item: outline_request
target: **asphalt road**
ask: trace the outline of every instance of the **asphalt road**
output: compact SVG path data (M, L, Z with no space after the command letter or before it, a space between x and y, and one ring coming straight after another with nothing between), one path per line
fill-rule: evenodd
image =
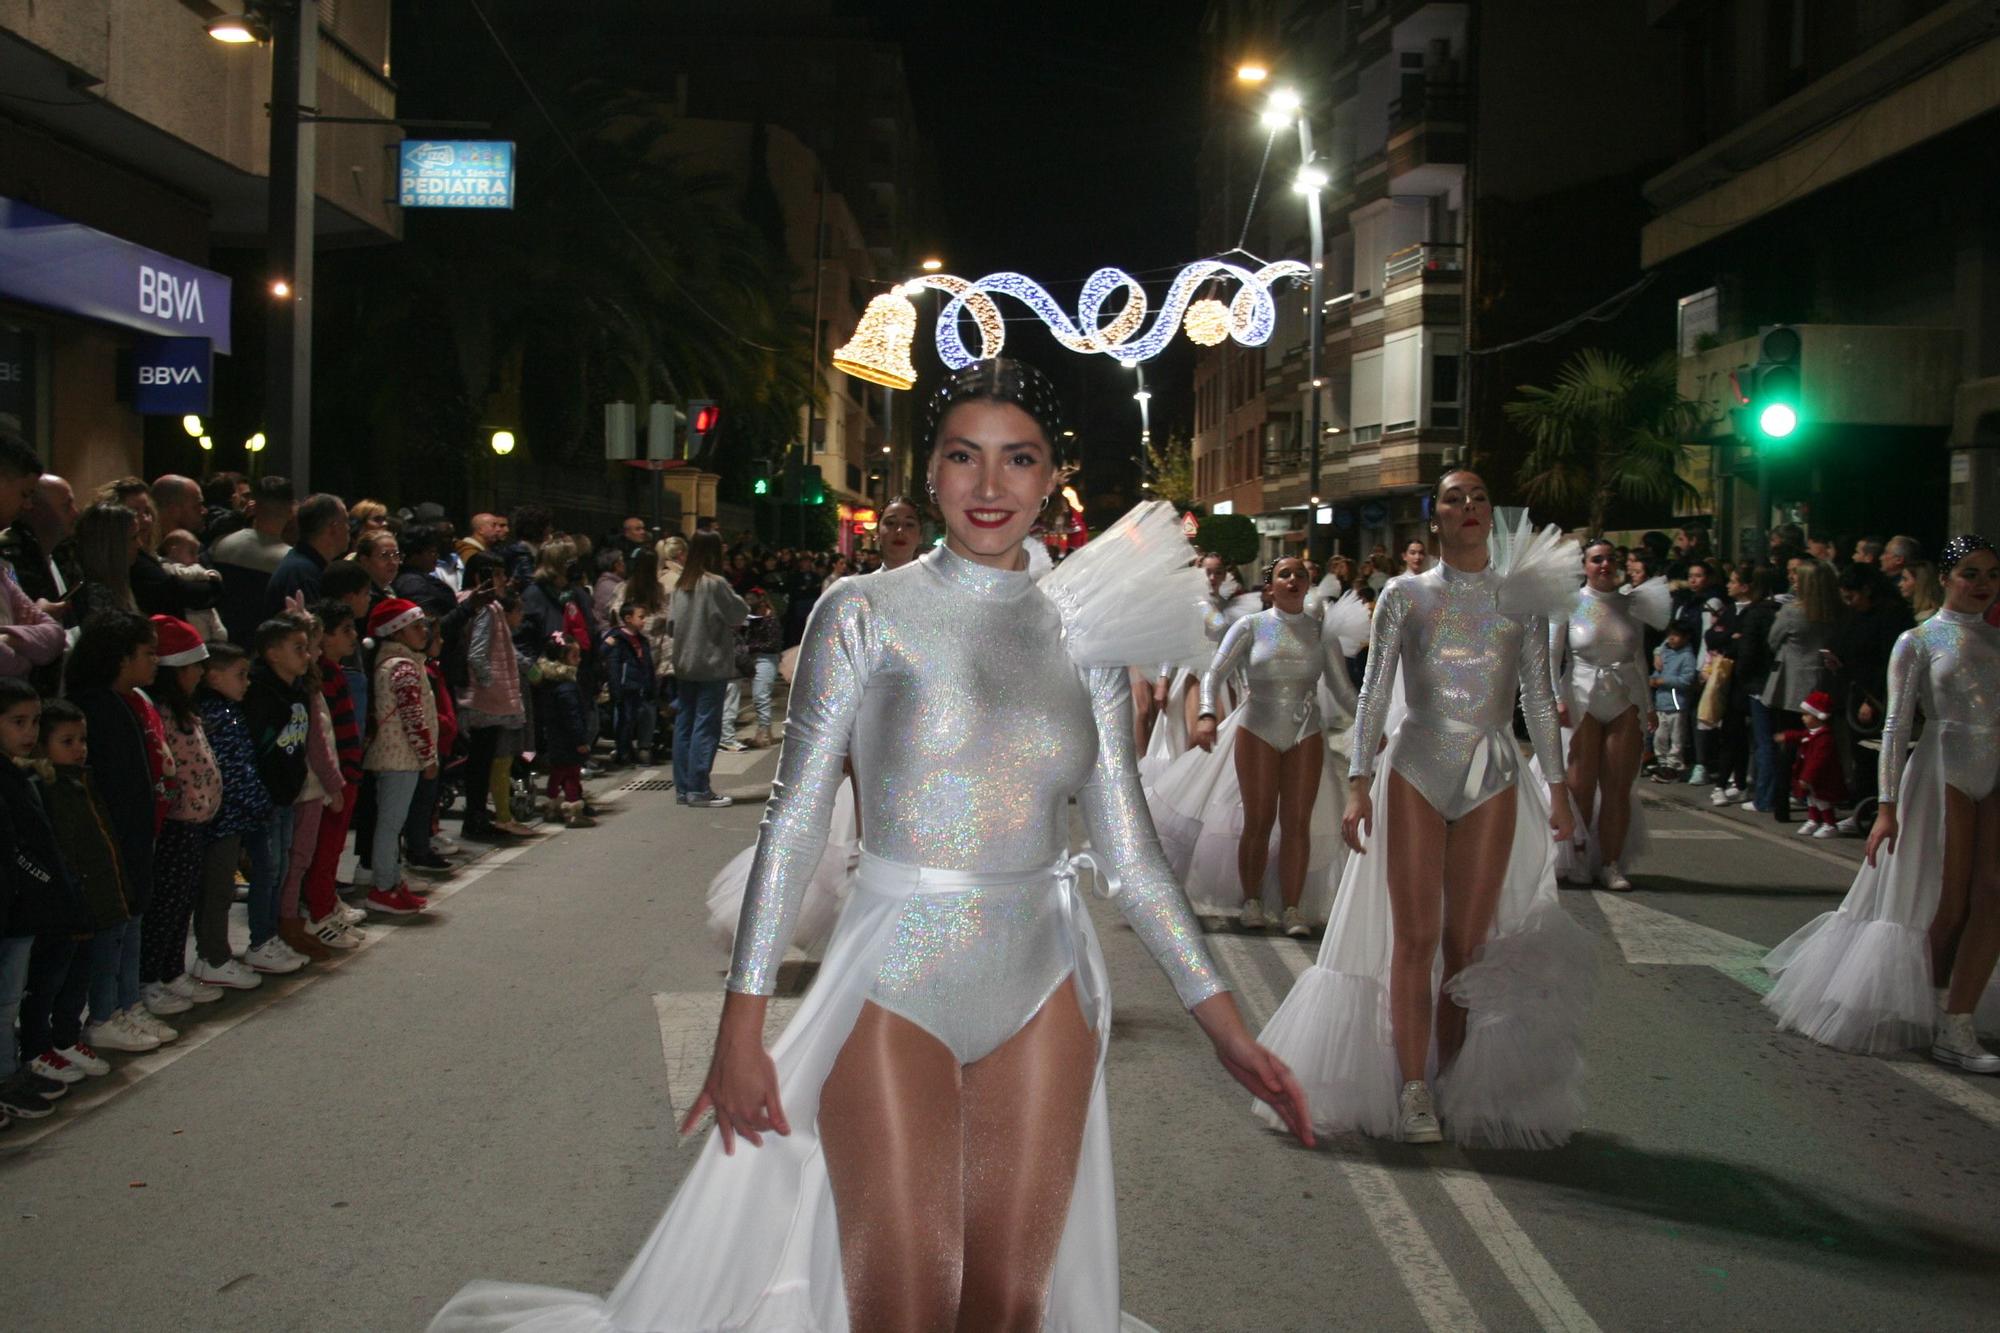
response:
M1599 941L1600 991L1589 1035L1588 1127L1565 1149L1540 1153L1415 1148L1346 1137L1306 1152L1260 1127L1114 909L1095 904L1118 1001L1109 1075L1120 1194L1125 1307L1168 1333L1198 1330L1994 1328L2000 1288L2000 1080L1976 1080L1924 1062L1844 1057L1773 1031L1759 1006L1754 958L1843 893L1856 848L1798 841L1768 822L1681 806L1699 793L1648 791L1660 837L1625 897L1570 891L1566 906ZM689 812L660 790L618 791L599 830L564 832L464 870L428 919L384 927L358 955L202 1009L182 1042L86 1085L50 1118L0 1133L0 1324L12 1330L416 1330L461 1282L480 1276L608 1291L695 1157L673 1123L700 1080L725 960L702 928L702 888L754 832L759 807ZM1214 946L1254 1023L1267 1016L1311 950L1273 935L1219 934ZM768 780L773 754L729 757L717 785L750 795Z

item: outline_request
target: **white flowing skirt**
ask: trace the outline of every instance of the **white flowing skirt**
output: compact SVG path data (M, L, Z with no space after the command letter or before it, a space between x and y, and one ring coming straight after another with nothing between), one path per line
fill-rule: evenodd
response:
M1555 849L1555 869L1559 879L1589 882L1604 862L1599 835L1599 825L1605 790L1600 782L1594 808L1586 813L1578 805L1573 794L1569 797L1577 829L1583 840L1581 851L1571 844L1558 843ZM1650 830L1644 803L1639 796L1642 773L1635 769L1628 796L1630 816L1625 843L1620 859L1621 866L1628 868L1651 848ZM1545 790L1549 780L1543 772L1537 755L1529 762L1535 781ZM1561 732L1563 756L1567 758L1574 734L1573 728ZM1564 781L1564 775L1557 775L1556 781Z
M1863 863L1840 909L1817 917L1767 954L1763 966L1779 978L1765 1001L1781 1030L1796 1031L1824 1045L1855 1052L1886 1054L1930 1044L1934 1034L1937 1007L1932 987L1928 935L1941 895L1945 833L1944 786L1939 755L1948 729L1934 725L1928 728L1907 763L1898 796L1899 835L1893 852L1878 853L1876 866ZM1988 986L1977 1009L1981 1023L2000 1022L2000 981Z
M1243 805L1236 769L1236 741L1242 730L1244 710L1238 709L1221 722L1212 751L1189 748L1145 787L1148 804L1168 860L1198 915L1239 916L1244 896L1236 859L1244 828ZM1324 925L1330 914L1345 852L1340 832L1344 803L1344 764L1331 745L1324 745L1323 773L1309 822L1311 848L1300 912L1310 924ZM1267 911L1274 915L1283 908L1278 866L1281 829L1274 822L1260 896Z
M850 892L852 876L861 851L853 784L844 780L837 790L831 813L827 845L805 891L791 945L810 956L817 956L833 930L841 906ZM731 953L756 852L755 841L732 858L711 881L706 896L708 934L725 954Z
M1116 1218L1103 1057L1111 1026L1108 973L1076 879L1087 855L1029 874L983 875L895 866L865 856L812 988L773 1049L781 1099L794 1130L789 1136L766 1135L764 1146L725 1155L714 1130L656 1228L607 1299L548 1287L480 1281L464 1286L430 1324L431 1333L845 1333L849 1329L835 1207L816 1122L821 1089L860 1012L910 895L1047 881L1063 899L1077 960L1076 982L1098 1039L1098 1061L1074 1187L1042 1327L1048 1333L1098 1333L1147 1327L1120 1314Z
M1492 931L1472 962L1445 989L1469 1011L1466 1041L1452 1065L1438 1072L1434 1035L1424 1077L1435 1079L1443 1131L1452 1141L1471 1146L1544 1149L1564 1143L1583 1119L1581 1029L1590 1001L1596 966L1594 943L1565 913L1558 900L1546 790L1523 764L1516 774L1516 825ZM1303 973L1259 1039L1292 1068L1308 1097L1315 1129L1324 1134L1356 1130L1381 1138L1395 1135L1402 1075L1395 1052L1388 993L1393 934L1387 882L1387 762L1379 762L1371 789L1374 828L1365 854L1349 856L1317 962ZM1256 1111L1268 1125L1282 1126L1260 1103ZM1442 954L1433 965L1433 987L1442 976Z

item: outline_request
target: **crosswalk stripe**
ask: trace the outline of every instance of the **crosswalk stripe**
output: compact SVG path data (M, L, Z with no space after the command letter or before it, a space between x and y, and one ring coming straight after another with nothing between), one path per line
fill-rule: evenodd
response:
M1598 1333L1598 1327L1487 1183L1475 1173L1459 1152L1452 1151L1459 1164L1436 1167L1441 1185L1508 1280L1544 1328L1553 1333Z

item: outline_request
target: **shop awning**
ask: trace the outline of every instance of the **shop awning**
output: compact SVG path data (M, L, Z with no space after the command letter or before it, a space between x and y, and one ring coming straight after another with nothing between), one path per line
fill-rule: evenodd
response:
M230 278L6 197L0 197L0 296L152 334L209 339L216 353L230 353Z

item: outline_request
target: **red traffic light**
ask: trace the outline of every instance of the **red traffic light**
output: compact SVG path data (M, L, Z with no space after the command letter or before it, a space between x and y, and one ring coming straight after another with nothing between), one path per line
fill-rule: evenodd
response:
M719 418L719 407L713 404L705 404L696 409L692 430L697 434L705 435L714 429Z

